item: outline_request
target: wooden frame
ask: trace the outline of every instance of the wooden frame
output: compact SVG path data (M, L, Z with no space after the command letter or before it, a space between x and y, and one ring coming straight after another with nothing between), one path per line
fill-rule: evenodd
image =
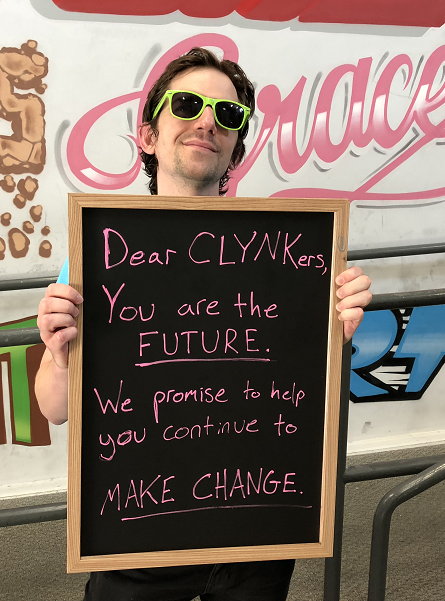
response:
M327 374L321 508L320 531L320 542L313 543L177 550L143 553L131 553L82 557L80 551L80 522L81 496L82 374L83 310L81 305L78 321L78 338L70 344L69 381L68 532L68 545L67 564L68 572L75 572L213 563L294 558L325 557L332 555L333 547L338 432L341 368L342 324L337 318L334 278L346 268L346 250L348 233L349 203L345 200L329 199L303 200L271 198L174 198L114 195L69 194L69 238L70 284L83 295L82 252L82 209L90 207L99 208L126 208L176 210L240 211L329 212L334 214L334 233L332 243L332 265L331 269Z

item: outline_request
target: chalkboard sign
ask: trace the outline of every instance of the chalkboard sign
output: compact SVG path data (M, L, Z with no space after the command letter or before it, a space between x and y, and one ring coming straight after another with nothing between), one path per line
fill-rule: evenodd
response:
M337 320L334 277L346 268L348 201L338 200L179 198L71 194L69 199L70 231L70 283L85 297L78 320L79 335L70 347L68 533L68 568L70 572L289 558L329 556L332 552L342 337L342 324Z

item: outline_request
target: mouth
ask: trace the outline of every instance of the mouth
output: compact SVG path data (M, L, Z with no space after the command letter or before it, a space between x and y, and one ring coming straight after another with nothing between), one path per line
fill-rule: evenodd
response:
M207 142L204 142L200 140L189 140L189 141L182 143L186 146L205 152L209 152L216 153L217 149L211 144Z

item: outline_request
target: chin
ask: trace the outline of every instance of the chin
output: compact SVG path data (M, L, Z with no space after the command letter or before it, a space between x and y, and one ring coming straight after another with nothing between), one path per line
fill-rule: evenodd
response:
M197 183L202 183L204 187L214 184L220 180L224 172L220 174L220 169L216 172L205 168L197 169L189 169L187 174L185 174L188 179L192 180Z

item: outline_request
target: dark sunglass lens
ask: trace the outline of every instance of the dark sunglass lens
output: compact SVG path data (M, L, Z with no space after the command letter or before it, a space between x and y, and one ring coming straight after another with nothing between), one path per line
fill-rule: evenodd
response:
M238 129L241 125L243 121L244 117L244 109L240 106L236 104L224 101L225 102L218 102L216 105L216 113L218 120L222 126L231 129Z
M172 113L179 118L190 119L197 116L202 107L203 103L201 98L194 94L186 92L179 92L172 95L171 104Z

